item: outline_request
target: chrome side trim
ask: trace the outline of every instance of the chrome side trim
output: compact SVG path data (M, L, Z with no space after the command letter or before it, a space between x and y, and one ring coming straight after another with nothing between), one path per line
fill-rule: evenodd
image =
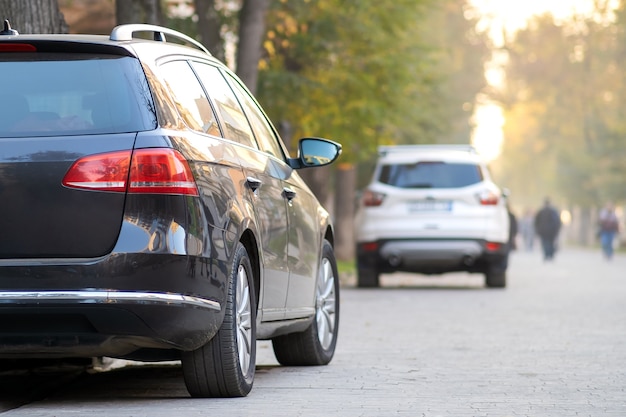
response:
M146 304L169 304L183 306L190 306L213 309L218 311L222 308L219 302L196 297L178 294L124 291L88 290L80 291L0 291L0 305L10 302L18 304L36 303L37 304L66 302L84 304L112 304L123 303Z

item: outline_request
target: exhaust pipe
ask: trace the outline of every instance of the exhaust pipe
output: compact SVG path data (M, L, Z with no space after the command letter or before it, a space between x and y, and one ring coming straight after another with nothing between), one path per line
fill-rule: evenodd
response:
M475 261L475 259L473 256L469 255L465 255L462 261L465 266L470 266L474 265Z
M400 256L396 254L392 254L388 256L387 260L389 264L393 267L398 267L402 262L402 260Z

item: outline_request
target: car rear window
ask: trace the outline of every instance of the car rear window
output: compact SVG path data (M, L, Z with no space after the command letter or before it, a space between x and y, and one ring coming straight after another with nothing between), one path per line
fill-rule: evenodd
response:
M157 126L153 102L139 61L130 57L110 55L43 53L7 53L0 58L0 137L19 137L133 132L153 129Z
M479 166L471 163L451 163L435 161L431 162L420 162L412 164L391 164L382 166L379 175L379 182L401 188L454 188L463 187L478 183L483 180L482 174Z

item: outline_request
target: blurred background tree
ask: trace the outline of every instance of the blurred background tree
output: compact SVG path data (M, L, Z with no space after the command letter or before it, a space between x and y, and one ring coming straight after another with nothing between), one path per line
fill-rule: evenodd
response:
M294 137L312 133L339 139L345 147L344 161L369 162L376 156L376 145L398 143L469 142L475 97L485 86L484 64L489 52L486 35L476 32L474 20L464 18L467 7L465 0L365 0L357 1L321 0L314 2L299 0L274 1L268 19L268 34L265 44L266 55L261 63L259 98L266 105L272 119L289 123Z
M0 0L0 18L9 20L12 27L20 33L26 34L41 33L68 33L68 27L60 11L57 0Z
M626 176L626 147L623 142L626 131L626 77L623 69L626 62L626 14L623 1L615 11L609 7L611 2L603 0L596 0L594 15L578 16L566 21L557 21L549 14L534 18L529 25L506 41L504 48L508 59L505 66L506 82L492 97L500 102L505 110L505 139L502 155L498 162L497 171L501 178L515 193L516 202L527 207L538 207L544 196L551 196L565 208L576 209L587 229L594 227L593 210L609 201L625 201L626 195L623 180ZM585 241L591 230L582 230L580 239Z
M164 23L164 18L161 0L136 0L132 1L118 1L115 3L116 11L116 24L141 23L160 25Z

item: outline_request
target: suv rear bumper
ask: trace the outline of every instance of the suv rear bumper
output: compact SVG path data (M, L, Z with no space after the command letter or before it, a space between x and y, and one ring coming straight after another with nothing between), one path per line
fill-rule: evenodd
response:
M477 272L483 272L491 265L500 265L505 268L509 250L508 244L491 242L475 239L411 239L409 240L383 240L357 244L357 267L361 270L372 270L380 273L400 271L433 274L458 271Z

